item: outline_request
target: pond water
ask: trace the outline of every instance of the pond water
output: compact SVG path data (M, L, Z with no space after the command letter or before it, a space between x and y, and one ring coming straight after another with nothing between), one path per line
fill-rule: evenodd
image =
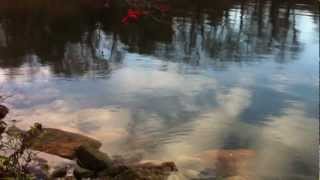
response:
M137 23L125 25L120 23L123 10L99 6L99 1L74 0L70 1L54 1L33 0L29 1L0 1L0 81L1 93L10 96L5 102L12 110L8 119L15 119L18 127L27 128L35 122L39 122L46 126L80 133L96 138L103 143L102 150L111 154L134 154L145 160L168 160L176 162L181 174L172 178L183 179L191 179L196 176L233 177L248 179L288 180L299 179L318 179L319 91L319 14L317 1L280 1L276 0L236 1L187 1L180 0L172 4L172 9L166 17L160 20L146 17ZM237 156L232 158L226 156Z

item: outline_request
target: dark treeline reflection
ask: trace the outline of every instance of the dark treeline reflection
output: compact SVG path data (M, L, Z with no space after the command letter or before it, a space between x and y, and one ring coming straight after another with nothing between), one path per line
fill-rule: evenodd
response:
M109 71L108 60L112 61L121 62L126 52L134 52L152 55L172 61L178 61L198 65L216 64L222 61L248 61L272 56L276 61L283 62L296 56L303 47L299 42L299 32L297 28L297 13L308 13L314 19L314 23L318 23L318 14L316 1L282 1L277 0L265 1L261 0L249 1L241 0L237 1L225 0L216 1L208 0L193 1L183 0L172 1L172 10L168 16L160 20L149 17L142 19L138 24L122 25L121 18L125 12L125 8L120 4L112 4L111 8L105 8L103 0L72 0L68 1L32 0L28 1L6 0L0 2L0 64L1 68L19 67L26 63L39 63L49 65L52 71L57 74L68 75L82 75L90 70L104 73Z

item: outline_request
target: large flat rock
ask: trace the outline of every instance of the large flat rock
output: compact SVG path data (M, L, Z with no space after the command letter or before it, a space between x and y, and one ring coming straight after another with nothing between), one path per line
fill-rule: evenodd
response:
M79 134L68 132L62 130L49 128L43 128L43 130L40 134L32 143L32 149L51 154L58 155L58 156L70 159L74 159L75 157L75 153L78 148L83 145L89 146L93 148L99 149L101 145L102 144L98 141L89 137L84 136Z

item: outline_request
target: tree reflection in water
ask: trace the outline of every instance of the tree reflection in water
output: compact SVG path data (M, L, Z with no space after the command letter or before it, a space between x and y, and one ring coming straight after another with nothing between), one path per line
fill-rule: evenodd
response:
M252 61L273 55L278 62L282 63L291 59L295 59L296 54L303 48L299 41L299 33L296 28L296 14L305 9L311 13L317 11L315 3L308 2L306 6L299 6L299 1L265 1L261 0L251 1L187 1L178 0L171 2L172 10L164 22L159 22L147 17L136 24L125 25L121 24L121 18L125 11L123 6L115 4L110 8L105 8L99 0L93 1L77 0L65 2L31 0L33 1L0 1L0 63L2 67L18 67L27 62L25 56L34 55L38 57L39 63L49 65L55 73L69 76L76 75L82 75L91 70L108 73L110 67L106 60L111 59L120 62L126 51L148 54L156 56L172 61L179 61L198 66L212 64L219 67L222 61L232 61L243 62ZM319 17L314 15L315 23Z

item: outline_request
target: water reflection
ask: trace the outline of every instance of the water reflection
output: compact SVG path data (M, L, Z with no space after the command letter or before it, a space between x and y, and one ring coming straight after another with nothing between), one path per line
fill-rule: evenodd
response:
M292 2L267 1L247 2L210 2L204 7L202 1L195 4L193 8L189 7L189 13L181 13L184 3L179 1L174 4L176 15L169 18L163 24L147 19L137 25L125 26L115 22L121 18L117 10L96 8L94 2L89 6L87 1L72 1L62 8L57 8L45 1L38 1L34 0L29 2L3 1L1 5L0 23L1 67L14 67L22 65L24 61L22 57L28 54L35 53L43 63L50 64L56 73L80 75L87 71L94 69L108 68L98 62L92 62L96 67L88 66L89 61L113 58L120 60L125 55L122 49L147 54L151 54L172 61L186 62L195 65L217 64L221 61L251 61L273 56L276 61L283 62L294 59L303 48L299 34L298 23L306 23L298 20L300 14L309 14L317 23L316 5L311 3L301 7L297 4ZM72 73L66 66L74 65ZM71 54L70 45L77 53ZM81 9L86 5L88 10ZM25 7L22 11L19 7Z
M20 120L28 116L28 120L21 121L18 125L22 127L28 127L35 121L43 123L50 127L60 127L66 130L83 133L99 139L103 142L103 150L113 154L137 154L144 159L159 160L174 160L181 169L181 178L191 178L196 173L208 169L214 169L213 172L220 175L220 171L216 172L215 162L219 161L220 156L228 158L229 153L222 149L229 149L234 156L237 165L231 166L232 171L226 171L232 175L238 175L252 179L267 177L289 179L301 177L301 179L312 178L312 174L317 174L317 162L314 158L317 154L318 133L314 128L317 124L317 118L308 118L305 114L303 106L296 102L289 102L289 106L281 110L282 114L278 116L272 116L266 117L268 121L263 124L247 124L240 119L240 114L251 105L252 93L249 89L235 87L227 91L213 92L219 104L205 106L199 105L194 101L183 100L173 104L186 103L185 108L187 115L178 112L183 108L179 107L177 111L168 111L173 114L167 114L156 108L152 108L153 111L132 105L127 108L110 106L95 108L86 108L80 109L66 100L56 100L48 104L43 104L24 109L16 110L12 116ZM169 99L161 100L167 105L173 102ZM134 100L139 103L140 98ZM158 103L162 102L153 100Z
M319 52L318 37L318 11L314 2L258 1L177 1L173 2L173 13L161 23L144 18L141 23L125 26L120 24L122 7L117 7L109 9L101 8L100 1L70 1L61 8L56 8L60 2L33 0L31 1L0 1L0 80L2 93L15 94L5 102L13 109L8 119L17 119L19 127L26 128L36 121L50 127L55 127L92 136L103 142L103 149L111 154L133 154L144 160L172 160L177 162L181 173L175 176L180 179L190 179L195 176L230 176L247 179L317 179L317 169L318 115L319 71L316 59ZM25 7L22 11L18 6Z

